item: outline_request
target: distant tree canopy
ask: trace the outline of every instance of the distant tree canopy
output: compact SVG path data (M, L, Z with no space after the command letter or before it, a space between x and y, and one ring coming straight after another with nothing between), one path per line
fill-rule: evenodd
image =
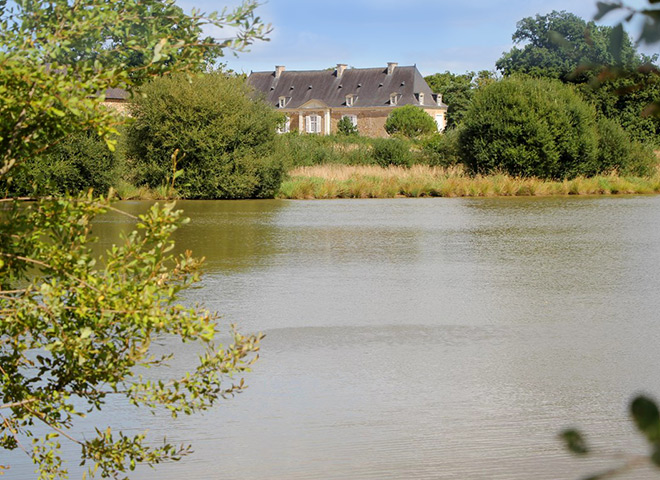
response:
M660 95L660 79L657 68L653 64L658 56L651 57L638 53L630 37L620 25L615 27L601 26L586 21L571 13L554 11L549 14L523 18L518 23L512 38L517 45L507 52L495 63L504 76L524 74L536 77L558 79L564 82L580 85L580 93L595 106L600 114L619 123L635 139L660 144L660 119L646 117L647 109Z
M571 13L554 11L546 15L538 15L524 18L517 23L517 28L512 37L515 44L523 47L514 46L511 51L505 53L496 63L496 67L505 75L520 73L578 83L592 78L605 66L616 66L624 70L633 70L651 59L637 53L629 36L622 30L589 22Z
M455 128L462 120L466 111L470 104L475 89L488 83L494 81L493 72L484 70L477 73L473 72L467 72L463 74L456 74L446 71L443 73L438 73L425 77L427 83L434 93L440 93L443 97L443 102L448 105L447 120L447 128Z

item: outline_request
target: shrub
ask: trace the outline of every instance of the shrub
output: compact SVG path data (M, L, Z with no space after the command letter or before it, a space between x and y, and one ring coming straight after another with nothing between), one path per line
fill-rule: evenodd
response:
M601 116L598 121L599 141L598 166L588 173L594 174L609 170L617 170L621 173L642 176L652 175L656 162L652 148L630 138L629 134L615 121Z
M12 186L13 192L20 195L35 193L53 195L73 194L85 192L91 189L100 194L105 194L114 183L118 174L118 164L115 154L109 150L105 141L93 132L82 132L68 137L37 157L31 158L22 165L21 171L15 175Z
M460 132L458 128L452 128L441 134L439 133L428 137L422 144L422 155L425 163L431 166L450 166L459 163L458 148L458 140Z
M385 127L386 132L391 135L402 135L409 138L415 138L432 133L438 130L434 119L420 108L412 105L406 105L392 111L386 120Z
M358 136L358 129L356 125L354 125L349 116L343 116L339 121L337 125L337 130L339 135L352 136Z
M578 96L572 88L554 80L519 77L510 77L485 87L477 92L464 120L459 140L459 152L463 161L473 172L484 173L499 170L518 176L535 176L543 178L563 178L595 173L604 169L598 162L598 145L599 139L595 110Z
M399 139L377 139L373 141L373 156L376 163L381 166L385 167L390 165L401 166L409 166L412 162L412 157L408 143Z
M287 170L300 166L308 166L335 163L353 165L375 164L372 154L371 147L372 139L358 136L343 136L303 135L293 132L277 136L275 143L275 155L285 166Z
M251 93L242 78L229 76L222 73L211 73L190 78L180 75L155 79L142 87L130 109L135 120L129 127L127 137L127 163L133 167L134 184L154 188L171 182L174 168L183 171L174 186L183 198L254 198L273 197L284 173L281 163L272 158L272 149L279 117L268 105L251 97ZM173 165L172 154L178 149L177 164Z

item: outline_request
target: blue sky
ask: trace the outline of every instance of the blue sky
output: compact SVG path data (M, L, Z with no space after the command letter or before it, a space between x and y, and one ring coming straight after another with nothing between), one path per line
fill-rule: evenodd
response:
M416 64L423 75L449 70L458 73L470 70L494 69L495 61L512 46L511 38L517 22L523 17L549 13L553 10L565 10L590 20L596 11L595 0L325 0L271 0L259 6L258 13L266 23L272 23L271 41L254 44L249 52L243 53L237 58L229 56L225 59L229 67L244 72L273 70L275 65L284 65L290 70L323 69L342 63L357 67L384 66L390 61L405 65ZM179 0L179 4L186 8L196 7L207 12L238 3L234 0L219 2L211 0ZM645 4L644 0L631 0L630 4Z

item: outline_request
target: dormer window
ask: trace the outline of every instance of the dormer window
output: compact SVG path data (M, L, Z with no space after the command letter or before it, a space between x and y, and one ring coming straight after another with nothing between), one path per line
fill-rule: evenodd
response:
M442 106L443 102L443 99L442 94L437 94L436 98L438 107L439 106Z
M422 105L424 104L424 97L425 99L424 93L419 93L418 97L419 101L419 104Z
M346 99L346 105L347 107L351 107L354 106L354 103L357 98L358 97L352 94L350 94L345 97Z
M281 96L279 97L278 106L279 108L283 108L285 107L287 102L287 98L285 96Z
M393 93L391 94L390 95L390 105L397 105L398 101L399 95L398 93Z

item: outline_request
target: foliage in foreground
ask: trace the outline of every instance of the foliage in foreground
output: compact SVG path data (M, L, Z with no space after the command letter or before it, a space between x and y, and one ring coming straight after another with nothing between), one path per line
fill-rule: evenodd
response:
M642 457L632 456L625 458L619 466L589 476L583 480L602 480L619 476L630 472L649 463L660 470L660 412L654 400L644 395L639 395L632 400L629 410L633 421L638 430L648 443L650 454ZM581 431L574 429L565 429L559 436L569 451L579 456L589 455L592 451Z
M69 440L80 445L83 465L105 478L134 468L136 462L151 464L177 459L190 448L166 443L158 447L148 446L143 435L128 437L109 428L97 431L96 436L76 438L70 431L77 416L91 409L101 409L111 397L124 397L126 404L150 408L165 407L175 416L208 409L220 398L239 392L243 387L243 381L225 384L225 376L246 371L258 347L259 337L235 334L232 346L215 345L217 316L203 309L179 305L181 291L198 280L198 262L187 253L177 257L172 255L171 234L181 222L170 205L160 209L157 204L146 214L136 219L137 230L126 236L120 246L114 246L98 261L92 253L91 223L95 216L107 210L109 203L88 197L80 200L66 199L40 202L26 207L13 202L3 213L4 221L0 226L2 341L0 345L0 416L2 423L0 446L7 449L23 449L39 467L41 478L64 478L67 471L59 456L60 442ZM139 368L159 367L171 359L170 355L154 356L149 350L153 341L164 336L178 337L181 342L198 344L201 355L194 371L172 379L155 381L135 372ZM45 423L54 433L32 438L34 421Z
M127 131L127 152L128 162L134 172L134 181L138 186L145 185L151 188L170 184L175 186L181 196L187 198L223 199L272 197L279 186L283 173L283 166L270 155L279 117L265 102L253 99L247 86L242 78L218 72L195 76L177 75L155 79L143 86L131 106L131 113L134 118ZM176 150L178 157L171 157Z
M152 409L161 406L176 415L207 409L218 399L242 389L242 382L224 384L225 375L246 370L260 338L235 336L233 345L225 348L215 344L215 316L205 310L177 305L180 291L195 282L198 263L188 254L172 258L170 236L179 221L172 207L156 208L137 221L137 229L96 263L89 246L93 239L89 228L94 217L110 207L106 200L78 199L67 198L26 204L10 198L0 199L0 428L0 449L21 450L34 462L40 480L69 478L60 450L60 440L77 442L90 477L118 478L139 463L153 464L178 458L189 449L165 444L154 448L144 434L126 435L101 426L82 439L71 434L76 418L88 409L102 409L109 396L123 396L127 402ZM99 134L112 149L118 126L124 119L102 105L105 90L115 87L130 89L150 77L175 71L197 72L226 48L242 49L268 30L253 13L258 4L250 0L223 14L186 14L171 0L84 0L68 1L19 0L0 3L0 191L9 192L20 167L71 137L89 132ZM162 367L164 359L152 356L150 344L164 335L199 344L203 352L192 372L157 383L138 375L142 366ZM237 37L223 41L199 38L204 24L219 27L236 27ZM0 472L12 467L2 464Z
M532 176L550 179L572 178L580 175L591 176L614 170L627 174L648 175L655 160L652 152L632 142L619 125L606 119L599 121L595 109L584 101L572 88L555 80L525 77L509 77L484 88L477 93L463 123L459 141L459 149L462 160L469 169L476 173L504 172L516 176Z

